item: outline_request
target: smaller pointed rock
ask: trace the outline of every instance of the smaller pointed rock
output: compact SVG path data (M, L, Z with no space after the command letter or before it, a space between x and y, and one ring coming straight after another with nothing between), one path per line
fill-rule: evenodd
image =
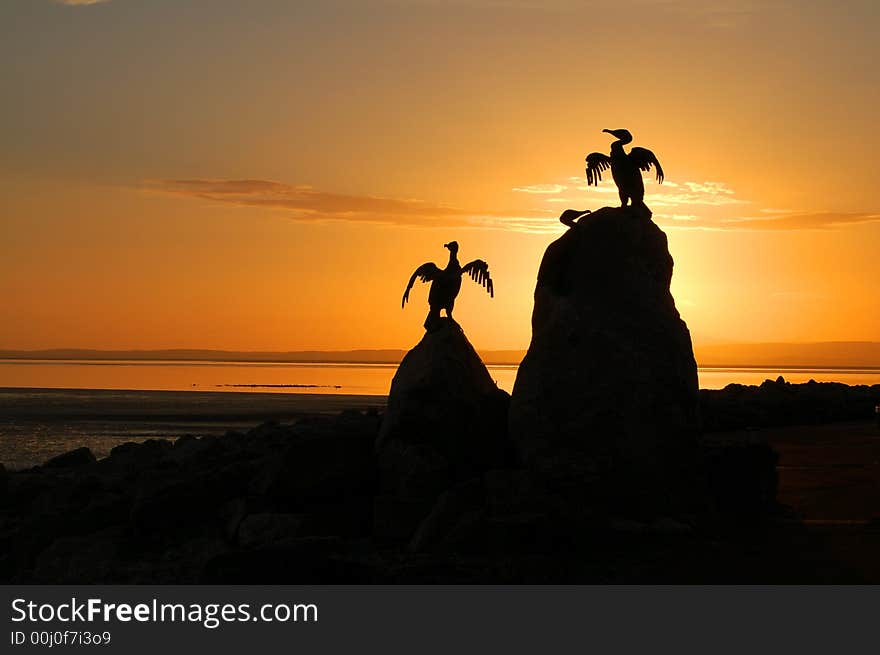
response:
M387 408L376 445L383 485L386 492L404 496L435 496L454 482L485 471L505 455L509 395L499 388L459 325L452 320L443 318L436 329L425 334L421 341L404 357L392 382Z

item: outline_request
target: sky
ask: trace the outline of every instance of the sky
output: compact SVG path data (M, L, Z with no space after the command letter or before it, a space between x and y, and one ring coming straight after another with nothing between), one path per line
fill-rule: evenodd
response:
M526 348L535 277L545 247L566 230L557 219L562 210L617 204L612 181L587 189L583 170L586 153L609 150L604 128L626 128L663 163L665 184L647 183L646 201L668 238L675 265L673 293L696 343L877 340L880 335L880 202L877 198L880 6L873 0L844 2L648 0L581 2L562 0L327 0L295 3L279 0L4 0L0 5L0 224L0 349L81 348L188 348L278 350L410 347L422 334L428 288L417 287L404 311L399 301L412 270L425 261L446 262L445 242L458 240L462 263L478 257L490 262L496 298L465 280L455 314L478 349Z

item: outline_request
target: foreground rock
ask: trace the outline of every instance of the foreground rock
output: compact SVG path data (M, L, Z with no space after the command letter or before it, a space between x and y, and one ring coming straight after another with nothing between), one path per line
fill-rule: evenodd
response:
M514 465L492 468L460 481L452 480L436 497L401 496L380 488L375 444L380 425L379 415L348 412L336 417L313 416L291 425L268 423L241 434L122 444L108 457L89 464L83 452L60 461L79 461L77 466L43 466L17 471L0 471L0 583L368 583L779 582L821 582L876 581L875 553L880 535L875 526L845 528L834 551L864 555L866 575L854 575L823 551L827 529L814 541L803 526L776 520L777 457L763 436L750 431L714 433L707 449L707 483L718 508L718 520L695 524L677 516L617 516L597 511L597 496L574 495L532 470ZM794 384L785 392L794 397L808 392L815 403L839 408L836 392L826 395ZM757 410L747 399L761 394L755 387L735 404L747 417ZM811 462L826 463L828 448L820 443ZM841 468L837 484L849 485L853 470ZM861 422L874 429L867 413Z
M311 417L292 425L264 424L244 434L231 432L222 437L182 438L174 443L161 439L119 445L107 458L97 461L83 448L55 458L43 466L0 476L0 581L52 583L196 583L222 574L230 580L247 579L254 566L266 567L258 553L285 545L348 539L353 542L369 535L372 528L372 500L376 493L375 440L379 425L379 415L348 412L336 417ZM310 565L303 559L298 570Z
M532 320L532 341L518 372L510 409L511 435L524 461L535 471L576 484L580 481L597 481L600 487L592 490L619 505L658 512L679 510L700 495L699 408L697 373L689 331L679 315L670 291L673 263L664 233L646 216L630 209L604 208L585 217L547 248L538 274Z
M97 461L90 449L85 447L81 447L50 459L44 465L49 468L75 468L92 464Z

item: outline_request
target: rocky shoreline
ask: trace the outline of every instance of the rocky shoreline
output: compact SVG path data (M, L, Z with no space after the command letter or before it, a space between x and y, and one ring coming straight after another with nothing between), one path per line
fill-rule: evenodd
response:
M839 383L810 381L802 384L793 384L780 377L775 380L767 380L760 385L754 386L731 384L720 390L700 390L700 399L704 432L713 432L797 425L819 424L839 421L880 419L880 385L848 385Z
M273 583L631 581L741 579L742 552L768 543L769 536L801 530L792 516L776 505L776 455L767 444L747 439L705 447L715 508L701 517L617 517L600 502L574 504L546 489L528 470L516 464L455 481L429 498L405 500L382 489L374 445L382 422L380 414L349 411L334 417L310 417L288 426L269 422L245 433L231 432L224 436L121 444L106 458L97 461L86 448L75 450L28 470L0 473L0 579L5 583L189 583L206 582ZM780 404L769 414L771 384L714 392L713 404L725 399L723 414L713 414L715 404L703 405L704 420L710 425L751 423L754 416L775 416L792 402L811 402L813 420L871 416L864 413L865 397L880 398L880 388L821 384L787 385ZM749 575L764 578L750 564Z

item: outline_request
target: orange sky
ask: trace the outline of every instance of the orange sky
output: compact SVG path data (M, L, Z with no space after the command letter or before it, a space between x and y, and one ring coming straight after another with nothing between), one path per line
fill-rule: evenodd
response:
M563 208L596 208L617 201L611 182L587 191L583 178L583 155L609 147L603 128L629 128L662 162L668 183L646 187L656 221L667 231L676 266L672 290L697 342L875 340L880 334L880 204L876 199L876 108L880 102L879 11L875 2L702 2L682 0L603 2L473 0L292 3L266 0L110 0L98 3L7 0L0 7L0 66L5 89L0 109L0 295L0 348L206 348L270 350L406 347L421 336L427 289L418 287L404 312L399 299L411 271L424 261L445 262L444 241L459 240L462 260L486 259L496 281L496 298L465 282L455 313L479 349L526 347L534 279L544 247L565 229L555 220Z

